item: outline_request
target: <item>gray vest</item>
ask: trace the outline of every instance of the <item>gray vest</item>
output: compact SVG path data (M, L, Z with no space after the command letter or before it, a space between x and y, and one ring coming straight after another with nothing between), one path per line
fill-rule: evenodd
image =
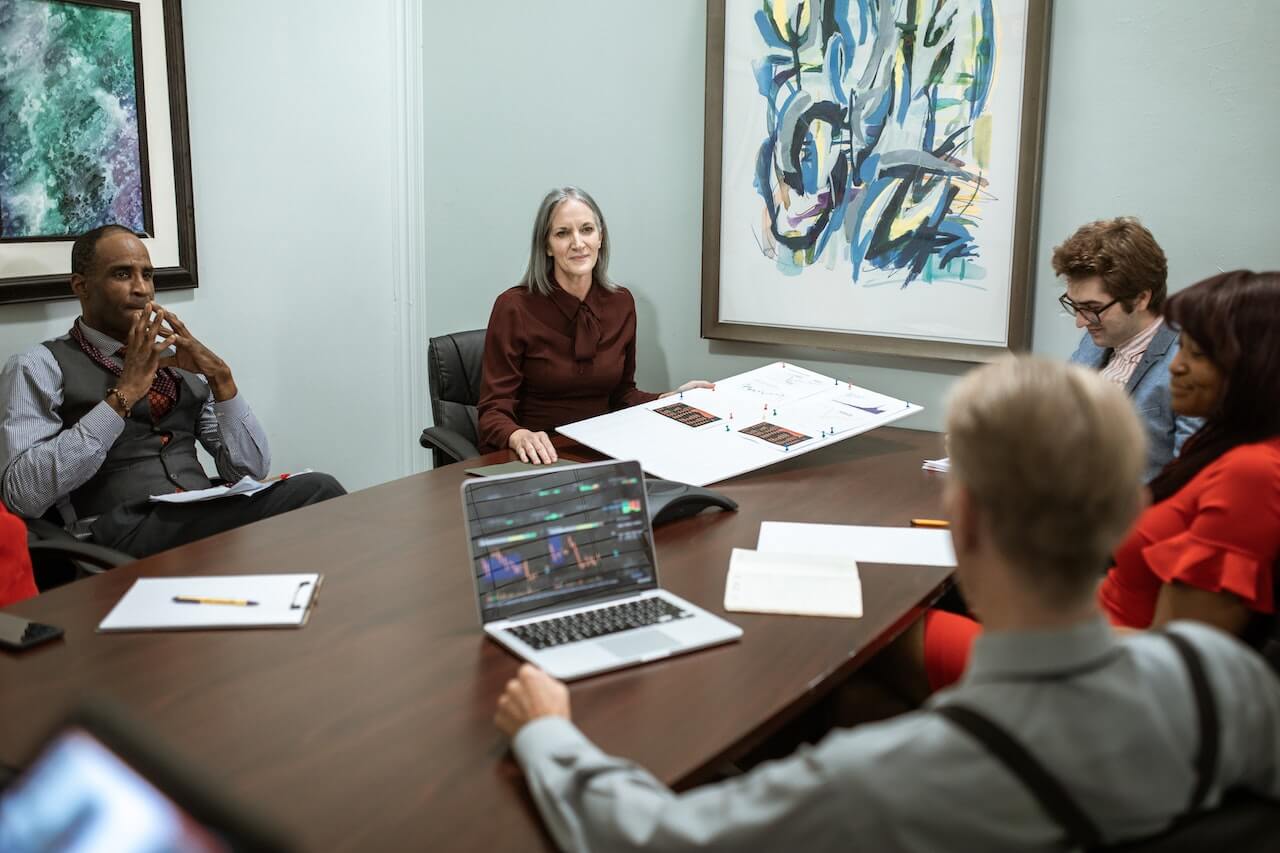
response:
M207 397L207 386L193 374L177 369L180 379L178 401L158 423L152 424L149 401L145 397L133 404L123 431L110 448L101 466L91 479L70 494L71 504L80 518L100 515L127 503L146 499L150 495L208 488L211 484L196 455L196 425ZM59 411L64 429L72 427L93 408L106 398L108 389L117 385L118 377L89 358L73 339L65 338L44 342L62 369L63 401Z

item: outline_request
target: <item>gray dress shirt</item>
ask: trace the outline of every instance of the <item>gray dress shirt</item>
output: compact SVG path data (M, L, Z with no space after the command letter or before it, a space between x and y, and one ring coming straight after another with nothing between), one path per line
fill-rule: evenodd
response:
M521 728L512 744L535 800L560 848L575 851L899 851L952 850L1013 851L1064 849L1063 833L1019 781L968 734L925 709L884 722L834 732L817 745L733 779L677 795L636 764L603 754L567 720L544 717ZM1195 781L1194 758L1198 737L1194 699L1184 665L1167 638L1148 632L1118 637L1100 618L1063 631L986 633L975 641L966 675L955 687L935 695L929 705L963 702L1011 732L1063 783L1109 842L1160 832L1185 808ZM1173 627L1202 653L1222 724L1221 760L1205 805L1214 806L1227 788L1241 787L1280 797L1280 685L1262 658L1227 635L1200 624L1180 622Z
M125 420L104 400L73 425L65 429L58 411L63 401L61 368L48 348L40 344L9 359L0 375L0 404L4 412L0 435L0 495L9 509L19 515L38 517L57 503L66 522L74 521L67 496L97 473L107 453L124 429ZM266 434L241 395L216 403L210 390L194 431L203 448L213 457L220 477L232 482L245 475L263 477L269 471L270 457ZM113 354L124 345L76 320L87 340L121 367L124 360Z

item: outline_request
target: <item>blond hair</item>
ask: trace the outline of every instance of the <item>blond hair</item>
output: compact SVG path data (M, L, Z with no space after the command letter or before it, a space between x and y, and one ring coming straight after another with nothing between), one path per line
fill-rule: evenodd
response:
M952 389L946 423L951 461L951 477L970 492L985 517L998 550L1018 568L1025 570L1032 585L1043 593L1046 601L1060 603L1091 592L1111 552L1127 531L1140 507L1140 478L1146 459L1145 436L1132 405L1123 391L1094 372L1075 365L1026 355L1010 356L971 371Z

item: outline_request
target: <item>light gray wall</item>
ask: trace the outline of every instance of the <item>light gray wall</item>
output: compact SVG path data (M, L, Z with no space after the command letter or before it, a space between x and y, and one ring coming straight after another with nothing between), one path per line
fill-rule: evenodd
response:
M428 320L430 334L484 325L494 295L514 282L525 266L532 214L544 190L556 184L577 183L589 189L603 205L612 232L615 276L635 292L639 307L640 385L658 391L690 377L717 378L782 358L923 404L927 410L904 425L939 428L943 395L963 365L709 341L699 338L703 84L705 24L703 4L681 0L591 4L502 0L486 7L482 25L464 4L441 4L425 19ZM1129 213L1143 218L1168 251L1172 285L1182 287L1221 267L1280 268L1273 199L1280 184L1274 141L1280 134L1273 84L1280 71L1280 3L1263 0L1210 4L1156 0L1059 0L1054 9L1036 284L1033 349L1066 356L1078 338L1071 321L1059 314L1049 252L1076 227L1092 219Z
M525 264L532 213L545 188L571 182L588 187L605 206L614 241L613 272L635 291L640 309L641 385L662 390L687 377L719 378L776 358L795 361L926 405L912 425L937 427L942 396L960 367L928 362L713 342L699 339L704 10L689 0L592 4L500 0L484 8L434 2L422 8L422 79L406 81L396 59L412 0L372 0L357 13L338 0L186 0L184 7L201 289L164 298L234 367L240 387L268 427L277 469L326 468L354 488L401 476L426 459L410 446L421 420L404 402L423 343L404 317L425 309L427 334L484 325L494 296L517 279ZM1280 133L1272 86L1280 70L1280 4L1263 0L1210 4L1132 0L1059 0L1055 10L1042 200L1035 349L1065 355L1076 338L1070 322L1057 315L1047 252L1077 225L1095 217L1131 212L1144 218L1169 252L1172 281L1181 286L1221 267L1280 268L1273 200L1280 183L1273 141ZM425 300L403 295L422 284L405 262L405 178L402 122L416 110L397 99L421 88L426 252ZM0 307L0 359L67 329L77 310L67 303Z
M397 0L362 3L356 15L350 3L333 0L187 0L183 3L200 288L162 295L162 302L179 313L192 331L231 365L240 389L266 427L273 450L273 471L291 471L306 466L331 471L352 489L406 474L402 450L404 427L395 413L402 379L397 373L397 310L393 293L395 213L394 153L396 147L393 61ZM68 330L79 306L72 301L0 308L0 358Z
M1276 80L1280 73L1280 4L1270 0L1234 0L1228 3L1200 3L1163 0L1060 0L1055 5L1040 222L1040 259L1033 348L1045 353L1070 353L1078 337L1073 326L1057 314L1050 251L1084 221L1124 214L1137 215L1149 227L1168 255L1171 290L1180 289L1219 271L1239 268L1280 269L1279 217L1274 201L1280 189L1280 162L1275 153L1280 130Z

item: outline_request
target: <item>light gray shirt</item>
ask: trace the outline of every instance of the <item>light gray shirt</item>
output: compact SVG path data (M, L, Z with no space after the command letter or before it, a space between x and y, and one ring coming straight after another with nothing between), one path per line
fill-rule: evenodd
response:
M62 371L49 348L39 345L9 359L0 375L0 405L4 408L0 431L0 496L12 513L37 518L57 503L67 523L74 520L67 496L94 476L126 424L122 416L105 400L94 407L75 424L65 428L58 411L63 401ZM270 467L270 454L265 432L240 393L226 401L216 402L209 391L195 428L196 437L213 458L220 477L231 482L243 476L265 477ZM123 359L114 353L124 345L76 320L86 339L117 365L123 366Z
M949 850L1015 851L1063 849L1063 832L1019 781L969 734L925 709L884 722L834 732L817 745L733 779L677 795L637 765L602 753L566 719L542 717L519 730L512 745L539 809L561 849L577 851L904 851ZM1004 727L1056 776L1110 842L1149 835L1164 829L1187 806L1195 780L1194 756L1199 740L1194 697L1184 665L1168 639L1150 631L1118 638L1100 618L1064 631L985 633L975 643L964 679L931 699L930 706L960 701ZM1218 804L1225 789L1241 787L1280 797L1280 684L1263 659L1231 637L1204 625L1182 621L1171 628L1189 639L1203 656L1221 721L1221 757L1205 807Z

